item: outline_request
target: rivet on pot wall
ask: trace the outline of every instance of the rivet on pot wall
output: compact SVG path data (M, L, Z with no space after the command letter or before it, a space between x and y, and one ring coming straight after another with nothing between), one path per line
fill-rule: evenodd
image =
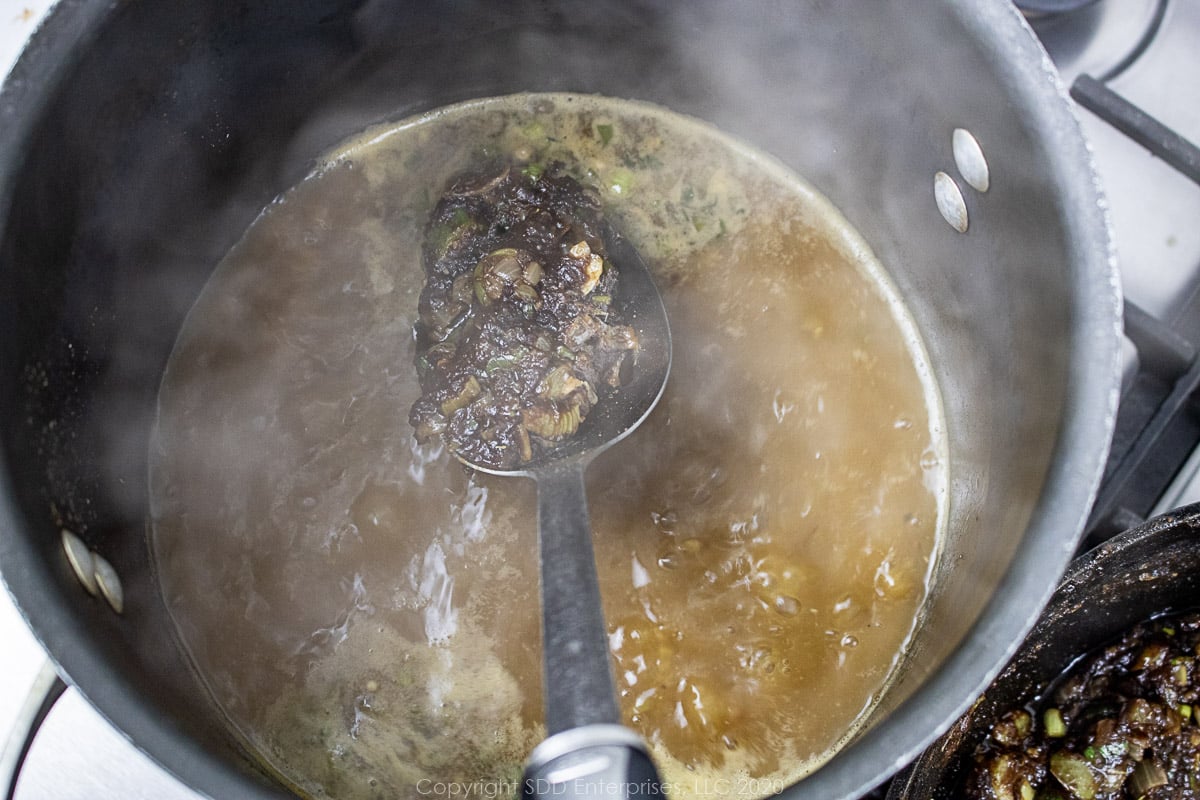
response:
M68 530L62 529L61 534L63 547L68 561L77 578L88 593L94 596L98 594L99 588L95 576L95 563L92 554L80 538Z
M123 588L117 572L108 561L98 554L92 553L95 566L95 579L101 592L115 612L119 614L123 613L124 601Z
M968 227L968 219L966 205L960 189L953 179L946 172L940 171L934 175L934 188L935 200L939 211L945 220L956 230L961 233L965 233Z
M62 529L61 534L63 548L69 563L76 577L88 593L94 596L103 596L116 613L122 614L124 606L124 596L122 584L115 569L104 557L89 549L79 537L67 529Z
M982 193L988 191L990 184L990 177L989 168L979 143L970 132L962 128L956 128L952 135L952 147L954 159L960 173L967 184Z

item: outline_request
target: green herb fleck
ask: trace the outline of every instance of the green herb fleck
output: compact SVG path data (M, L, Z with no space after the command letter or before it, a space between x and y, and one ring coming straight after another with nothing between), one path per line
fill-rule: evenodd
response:
M623 195L627 193L631 187L634 179L632 172L626 169L617 168L611 172L608 183L610 191L615 194Z
M610 142L612 138L614 130L612 124L600 124L596 126L596 131L600 138L602 146L607 146Z
M540 122L535 120L522 127L521 131L529 140L539 141L546 138L546 130Z

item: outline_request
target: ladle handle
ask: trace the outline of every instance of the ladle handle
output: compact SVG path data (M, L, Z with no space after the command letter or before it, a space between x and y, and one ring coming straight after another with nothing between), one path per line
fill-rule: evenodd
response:
M549 734L592 724L617 724L619 719L609 661L606 631L595 563L582 466L578 462L538 472L538 534L540 539L546 722Z
M666 800L666 789L640 737L631 730L618 725L601 724L573 729L554 735L540 743L534 750L525 771L521 789L521 800Z

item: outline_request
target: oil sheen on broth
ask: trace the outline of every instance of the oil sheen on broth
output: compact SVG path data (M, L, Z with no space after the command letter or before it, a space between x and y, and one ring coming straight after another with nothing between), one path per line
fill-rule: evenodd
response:
M673 375L661 404L637 433L602 456L588 472L588 490L615 677L625 720L648 740L673 795L765 794L801 777L836 752L886 686L919 615L944 516L944 459L938 396L914 330L883 271L841 215L797 176L705 125L652 106L588 96L524 95L469 103L366 133L329 155L313 174L265 210L217 269L184 326L164 377L151 459L152 543L162 592L197 673L244 742L291 786L313 797L366 798L515 790L525 756L543 735L537 555L533 483L469 473L437 447L417 447L405 415L417 395L412 330L421 283L420 244L427 215L449 176L488 158L562 159L579 178L600 188L610 218L642 251L663 290L675 339Z

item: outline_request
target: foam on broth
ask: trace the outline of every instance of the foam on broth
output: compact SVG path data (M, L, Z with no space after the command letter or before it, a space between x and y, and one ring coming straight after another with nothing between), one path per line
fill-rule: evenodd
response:
M644 253L664 292L675 340L673 373L663 401L637 433L602 456L588 472L588 490L615 676L625 720L648 739L672 795L766 795L805 775L834 753L883 691L918 618L945 514L945 460L938 396L916 333L883 269L841 215L800 178L703 124L646 104L572 95L523 95L472 102L365 133L328 156L314 173L264 212L215 272L182 331L163 380L151 455L152 547L165 600L200 678L243 740L288 783L312 797L365 798L514 794L525 756L543 735L536 533L532 482L469 473L439 449L416 446L405 415L418 393L411 332L423 276L419 258L424 221L448 178L483 158L565 159L581 179L600 188L610 217Z

